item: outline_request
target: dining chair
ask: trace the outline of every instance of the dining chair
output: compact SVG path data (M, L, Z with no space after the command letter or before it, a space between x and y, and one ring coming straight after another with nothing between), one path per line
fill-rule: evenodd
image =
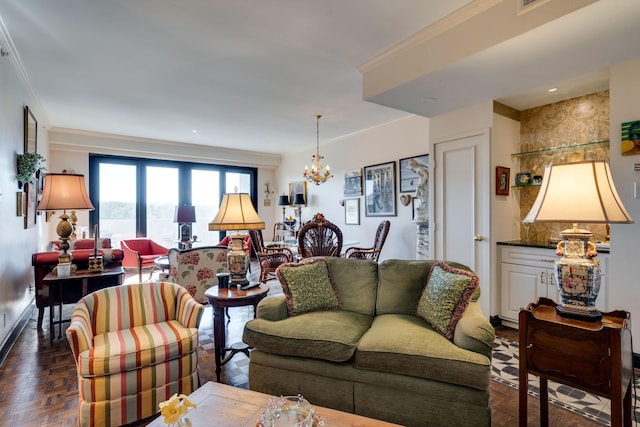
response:
M380 223L377 229L373 247L368 248L352 247L348 248L345 252L345 258L358 259L363 259L372 260L376 262L378 261L380 253L385 242L390 228L390 221L386 220Z
M322 213L317 213L312 220L304 224L301 229L298 236L298 253L303 258L318 256L334 256L339 257L341 253L343 241L343 237L342 232L339 227L326 219Z
M260 282L264 283L268 280L276 278L275 273L278 266L285 263L294 261L294 257L293 253L290 249L281 246L273 247L269 247L265 246L261 230L249 230L249 235L257 257L261 269L259 279Z

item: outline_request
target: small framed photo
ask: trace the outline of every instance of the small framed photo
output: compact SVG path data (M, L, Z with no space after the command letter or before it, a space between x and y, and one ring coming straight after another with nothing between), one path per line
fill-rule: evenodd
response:
M345 206L345 225L360 225L360 199L355 199L345 199L344 208Z
M531 185L531 174L528 172L522 172L517 174L516 175L515 182L516 186L520 187L527 186Z
M396 180L395 176L396 162L391 162L364 167L365 199L365 216L371 217L384 216L396 216Z
M509 195L510 169L506 167L496 166L496 195Z
M428 154L407 158L399 159L400 193L411 192L416 191L421 178L416 171L414 166L412 168L413 161L417 162L426 167L428 167Z
M345 172L344 193L344 197L362 196L362 169L355 169Z

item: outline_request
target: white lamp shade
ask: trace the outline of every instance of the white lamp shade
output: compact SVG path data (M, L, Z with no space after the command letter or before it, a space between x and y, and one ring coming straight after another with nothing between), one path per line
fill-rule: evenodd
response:
M87 193L83 174L55 174L51 173L45 175L42 198L38 206L37 210L93 210L94 207Z
M209 230L217 230L221 231L236 230L250 230L265 229L265 222L259 217L248 194L246 193L224 193L222 201L219 210L215 218L209 224Z
M561 222L584 223L629 223L633 221L621 201L615 188L609 166L605 161L586 161L582 162L546 165L541 187L537 197L530 211L525 218L523 222Z

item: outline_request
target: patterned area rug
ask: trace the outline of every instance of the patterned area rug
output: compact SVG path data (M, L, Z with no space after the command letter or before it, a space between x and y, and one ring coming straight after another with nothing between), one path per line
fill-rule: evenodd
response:
M610 425L610 400L564 385L549 380L548 384L549 402L603 425ZM492 366L492 380L513 388L518 389L519 360L518 355L518 342L501 337L495 337ZM529 374L528 394L539 398L539 378ZM633 398L634 406L634 412L631 416L636 420L640 419L640 408L637 399L639 388L636 382Z

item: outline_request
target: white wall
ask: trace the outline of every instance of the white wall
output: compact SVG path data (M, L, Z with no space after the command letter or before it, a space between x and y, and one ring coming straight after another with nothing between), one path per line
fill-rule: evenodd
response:
M362 246L371 246L379 223L388 219L391 223L390 232L380 257L381 261L385 259L415 259L416 245L416 228L411 219L412 215L411 206L401 206L397 192L397 217L366 217L364 213L364 196L360 196L360 225L345 225L344 208L339 204L343 198L344 172L350 170L392 161L396 162L400 159L424 154L428 154L429 119L411 115L399 120L326 143L322 143L322 125L320 129L320 154L325 157L324 163L330 165L334 178L319 186L307 185L308 205L302 209L302 221L307 221L317 212L323 213L327 219L337 224L343 232L344 238L358 240ZM277 194L288 193L288 183L303 180L302 174L305 165L311 165L312 151L288 153L284 155L277 177ZM276 219L281 220L282 210L275 206ZM293 215L293 208L287 208L287 215ZM395 182L397 191L399 183Z
M38 151L47 159L47 135L43 125L47 119L29 92L15 59L15 55L11 54L0 58L0 234L0 254L0 300L0 344L4 344L5 340L34 298L33 287L33 270L31 264L31 254L37 251L39 231L43 222L43 215L38 215L36 227L24 229L24 218L16 215L16 195L19 191L16 175L16 156L23 153L23 106L29 106L38 121ZM8 44L2 44L6 51ZM2 41L2 31L0 31L0 41Z
M634 163L640 163L640 155L622 156L620 147L621 135L621 123L640 120L640 69L640 59L610 67L610 163L615 185L623 203L634 220L635 224L615 224L611 225L610 270L610 304L612 308L630 311L632 322L640 320L640 283L638 271L638 253L640 238L640 200L634 198L634 183L640 184L640 172L634 171ZM632 332L635 339L635 343L640 343L640 330L636 327ZM634 353L640 353L637 344Z

